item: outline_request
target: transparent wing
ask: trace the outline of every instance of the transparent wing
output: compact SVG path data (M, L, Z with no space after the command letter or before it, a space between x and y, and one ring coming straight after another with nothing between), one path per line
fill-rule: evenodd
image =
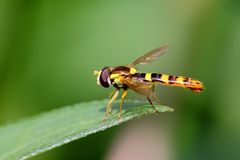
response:
M151 62L155 60L161 55L163 54L168 50L169 46L170 45L164 45L149 52L140 57L130 64L130 66L134 66L138 64L146 64Z
M129 77L126 77L124 80L124 85L125 83L128 87L130 89L142 95L148 96L153 94L153 84L151 82L147 82L133 78Z

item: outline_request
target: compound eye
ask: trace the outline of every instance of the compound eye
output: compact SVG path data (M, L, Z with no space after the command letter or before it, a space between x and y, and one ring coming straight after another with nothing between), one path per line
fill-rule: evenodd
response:
M105 68L103 68L99 78L100 82L103 87L108 88L110 85L110 81L108 69L106 66Z

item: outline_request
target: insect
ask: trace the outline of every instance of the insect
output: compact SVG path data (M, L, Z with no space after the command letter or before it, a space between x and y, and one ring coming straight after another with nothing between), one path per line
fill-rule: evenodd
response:
M168 45L164 45L149 52L140 57L128 65L124 65L112 67L105 67L99 71L94 71L94 73L97 77L97 84L103 87L107 88L114 85L115 90L110 94L110 98L108 103L106 107L106 112L103 120L105 120L111 112L112 108L112 103L115 101L119 94L120 89L123 89L120 105L119 113L118 118L121 119L121 114L124 100L128 93L128 88L136 92L141 95L145 96L155 110L156 114L158 112L153 103L153 99L156 103L160 103L154 91L155 89L155 85L161 84L166 85L173 86L177 86L190 89L195 92L203 92L204 87L202 82L192 78L180 76L176 76L163 74L159 73L143 73L137 72L135 66L139 64L147 64L157 59L161 55L167 51L169 47Z

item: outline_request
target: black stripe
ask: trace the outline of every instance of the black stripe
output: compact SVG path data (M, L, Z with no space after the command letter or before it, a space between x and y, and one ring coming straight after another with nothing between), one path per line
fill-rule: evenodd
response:
M140 74L138 73L136 73L131 76L137 79L141 78L140 77Z
M176 80L175 76L169 75L168 80L169 85L170 84L174 84Z
M144 79L145 79L146 73L140 73L139 78Z
M186 77L183 79L183 81L185 85L190 84L190 78Z
M159 74L156 73L152 73L151 76L152 82L155 82L159 80Z
M138 73L136 73L131 76L133 76L139 78L140 74Z
M152 79L156 79L160 77L159 76L157 73L152 73L151 76Z
M154 73L152 73L151 78L152 78L152 82L160 82L161 80L162 74Z

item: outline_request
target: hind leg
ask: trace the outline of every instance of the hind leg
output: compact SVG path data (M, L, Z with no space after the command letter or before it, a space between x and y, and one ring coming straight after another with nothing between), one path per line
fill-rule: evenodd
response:
M160 105L161 104L159 99L157 97L155 93L155 85L152 85L152 94L151 95L153 99L156 103ZM155 112L160 113L158 111Z
M151 105L155 111L155 113L158 113L159 115L159 112L153 104L150 98L147 96L147 98Z
M152 97L153 97L156 102L155 98L156 99L157 99L156 96L154 97L155 92L154 94L154 92L155 86L149 83L148 84L146 83L145 82L143 86L141 82L139 85L140 86L135 87L134 90L135 91L140 94L146 96L146 97L151 105L155 111L156 113L160 113L158 111L152 102L153 101L149 98Z
M157 97L155 93L155 85L153 85L152 88L152 96L155 102L158 102L156 103L160 104L160 101Z

